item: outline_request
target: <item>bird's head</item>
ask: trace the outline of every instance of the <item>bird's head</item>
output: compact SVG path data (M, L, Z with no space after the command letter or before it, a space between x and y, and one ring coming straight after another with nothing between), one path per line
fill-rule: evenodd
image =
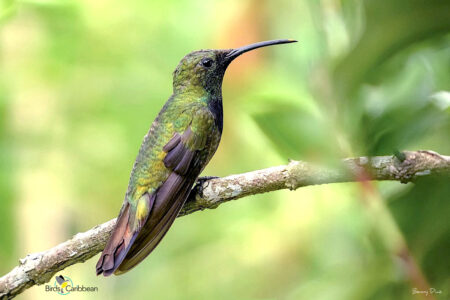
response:
M280 44L291 43L297 41L290 39L284 39L282 40L274 40L256 43L234 49L206 50L201 50L192 52L185 56L180 62L173 74L173 81L174 93L181 93L185 91L200 92L206 91L212 93L220 92L223 77L228 66L235 58L246 52L262 47Z

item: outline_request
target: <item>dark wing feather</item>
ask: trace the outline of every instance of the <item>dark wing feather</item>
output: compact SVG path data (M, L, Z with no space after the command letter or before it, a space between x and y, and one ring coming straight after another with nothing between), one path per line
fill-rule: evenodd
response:
M164 161L165 166L172 171L164 183L160 186L156 192L155 202L148 218L142 229L124 259L114 273L117 275L126 272L135 266L151 253L151 252L158 244L171 226L182 207L194 183L202 168L198 166L193 166L193 161L200 152L193 149L189 149L187 143L196 138L190 127L181 135L177 132L162 150L168 151Z

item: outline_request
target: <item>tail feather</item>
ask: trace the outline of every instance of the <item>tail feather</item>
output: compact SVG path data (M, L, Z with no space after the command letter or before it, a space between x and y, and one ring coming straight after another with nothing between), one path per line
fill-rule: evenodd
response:
M151 228L151 232L146 232L144 239L139 246L136 246L130 251L121 264L113 274L118 275L125 273L133 268L149 255L152 251L159 243L165 235L173 223L182 207L186 198L190 190L190 185L188 182L183 190L179 192L178 201L175 201L165 215L155 227Z
M115 228L97 263L96 268L97 275L103 274L104 276L108 276L114 273L114 272L120 265L126 256L141 229L141 227L134 224L137 220L135 218L135 211L131 209L129 203L125 202L121 212L119 215ZM148 200L150 211L154 202L154 196L150 197L147 193L144 195ZM145 223L145 219L143 223Z
M96 271L97 275L101 274L104 272L106 272L114 267L114 259L116 251L120 246L123 242L123 238L126 231L126 227L128 226L129 214L129 203L125 203L119 216L115 227L107 244L104 249L96 266Z

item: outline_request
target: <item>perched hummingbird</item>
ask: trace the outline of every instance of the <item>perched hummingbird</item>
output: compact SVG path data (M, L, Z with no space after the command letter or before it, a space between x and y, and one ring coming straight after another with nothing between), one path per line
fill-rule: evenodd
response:
M219 144L223 127L222 93L221 88L224 75L229 64L237 57L246 52L262 47L273 45L296 42L297 41L289 39L260 42L235 49L217 50L203 50L191 52L183 58L173 73L173 94L162 108L144 139L132 170L127 192L114 229L107 244L102 253L96 267L97 275L109 276L113 273L117 275L127 272L141 262L158 244L171 226L183 205L199 175L213 156Z

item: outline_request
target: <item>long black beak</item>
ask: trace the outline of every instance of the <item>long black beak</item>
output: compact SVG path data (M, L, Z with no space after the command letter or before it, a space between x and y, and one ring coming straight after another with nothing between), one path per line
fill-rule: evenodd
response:
M229 63L237 57L246 52L259 48L268 46L282 44L298 42L296 40L290 39L281 39L277 40L273 40L260 42L252 44L238 48L232 50L225 56L227 63Z

